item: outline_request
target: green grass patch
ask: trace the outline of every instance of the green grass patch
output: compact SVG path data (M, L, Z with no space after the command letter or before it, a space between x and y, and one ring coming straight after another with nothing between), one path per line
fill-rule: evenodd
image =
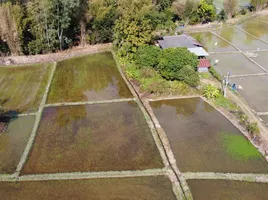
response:
M215 104L218 106L222 107L226 109L234 111L238 110L238 106L230 100L227 98L225 98L221 93L215 100Z
M255 147L242 135L236 135L236 134L221 132L223 133L219 133L222 135L222 141L227 153L233 157L238 160L242 160L246 161L250 159L258 159L262 156L261 155Z

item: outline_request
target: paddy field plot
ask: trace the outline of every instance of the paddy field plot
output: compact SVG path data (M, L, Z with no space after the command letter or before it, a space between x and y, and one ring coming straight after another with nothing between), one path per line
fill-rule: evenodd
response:
M166 100L160 101L154 101L150 103L157 118L161 126L166 133L168 138L179 169L183 172L217 172L248 173L268 173L268 164L261 154L258 151L244 136L236 127L214 108L200 98L187 98L185 99Z
M239 51L232 46L232 45L225 41L213 34L209 32L198 32L196 33L192 33L188 34L190 35L196 39L199 42L204 45L205 49L209 52L228 52ZM216 44L218 45L215 45Z
M100 53L98 54L81 57L74 58L60 62L57 65L56 71L52 82L51 87L48 98L48 103L76 102L117 99L124 98L131 98L132 94L131 93L119 72L114 59L111 53Z
M138 200L144 199L149 200L176 200L176 197L173 192L171 183L167 177L161 176L155 177L146 177L124 178L114 178L94 179L76 180L42 181L4 182L0 182L0 195L2 199L17 200L17 199L24 200L34 200L69 199L98 200Z
M44 94L45 89L48 83L49 75L51 71L51 64L42 64L33 66L11 67L0 67L0 101L2 105L5 109L10 111L25 112L32 112L37 111L42 98Z
M259 116L263 121L266 125L267 127L268 125L268 115L262 115L260 116Z
M257 74L255 73L264 73L264 71L263 70L248 59L242 54L238 53L234 53L236 54L218 54L210 55L209 58L211 59L211 63L214 64L217 59L218 61L218 63L213 65L213 66L217 71L219 74L224 75L226 76L229 71L232 75Z
M34 174L60 172L75 172L98 171L108 171L137 170L159 168L164 167L159 153L151 133L144 116L138 105L134 102L109 103L89 105L52 107L45 108L37 134L37 136L31 152L22 172L24 174Z
M238 26L247 32L253 35L259 39L268 43L268 22L267 24L263 22L254 19L248 20Z
M266 183L257 183L237 181L225 180L207 180L203 179L205 180L187 180L187 182L191 190L194 200L242 200L240 199L247 200L267 200L268 198L268 184Z
M32 131L35 119L35 116L23 116L25 117L20 117L12 119L8 125L7 129L0 135L0 174L10 174L14 173L22 155Z
M252 36L233 26L231 27L229 27L225 26L216 33L225 39L230 42L236 47L240 49L242 51L255 51L259 49L268 49L268 45L262 42L256 38Z
M260 65L266 70L268 71L268 51L266 52L257 52L257 57L253 57L250 59L252 59L258 63ZM268 29L267 30L268 32Z
M268 89L267 85L268 81L268 75L265 75L261 76L251 76L241 77L231 78L230 81L231 83L235 83L242 86L242 89L237 92L247 101L251 108L255 110L257 112L268 112Z

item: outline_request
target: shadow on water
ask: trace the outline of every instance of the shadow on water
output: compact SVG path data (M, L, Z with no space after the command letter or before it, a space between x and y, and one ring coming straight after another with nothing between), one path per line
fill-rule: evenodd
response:
M3 134L6 130L8 126L11 121L17 119L19 114L20 113L16 110L11 110L5 111L3 108L1 111L1 106L0 107L0 135ZM0 98L0 106L1 104L2 105L9 100L1 100Z

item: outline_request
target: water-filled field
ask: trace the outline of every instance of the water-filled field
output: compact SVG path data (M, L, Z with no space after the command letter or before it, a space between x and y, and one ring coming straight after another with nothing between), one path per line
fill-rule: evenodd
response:
M267 200L268 198L268 184L266 183L254 183L237 181L223 180L189 180L187 181L190 187L194 200Z
M34 200L69 199L98 200L139 200L143 199L150 200L177 200L173 192L171 183L167 177L158 176L156 177L147 177L125 178L111 178L97 179L75 180L47 181L0 182L0 193L1 199L18 200L16 199L25 200Z
M224 27L217 32L220 36L224 38L228 41L232 43L233 45L243 51L255 51L259 49L268 49L268 45L262 42L256 38L252 36L233 26L231 27Z
M265 69L268 70L268 61L267 63L268 55L268 51L266 52L257 52L257 57L253 57L251 58L255 61Z
M23 174L36 173L69 172L80 171L107 171L134 170L158 168L163 168L163 163L149 128L139 107L135 102L122 102L118 103L113 103L89 105L53 107L45 108L38 131L36 140L33 149L23 170Z
M238 51L232 45L225 41L213 34L209 32L198 32L196 33L191 33L189 34L202 44L204 45L205 49L209 52L231 52Z
M229 72L233 75L255 74L258 73L264 73L264 71L263 70L248 59L242 54L238 53L234 54L216 54L208 56L212 59L212 62L214 65L214 67L218 72L219 73L226 76L228 71ZM218 60L218 64L214 64L216 60Z
M133 96L120 74L117 68L116 63L111 53L101 53L99 54L69 59L58 63L57 67L52 83L48 98L48 103L75 102L90 101L103 100L107 100L123 98L129 98Z
M179 169L183 172L196 172L200 171L205 172L213 172L262 173L268 173L268 164L258 151L242 134L238 129L214 108L200 98L188 98L186 99L181 99L157 101L150 103L157 118L167 135Z
M248 102L252 109L253 109L258 112L268 112L268 89L267 85L268 81L268 76L262 75L264 76L253 76L243 77L231 78L230 81L237 84L242 86L242 90L239 90L238 93L240 93L244 99Z
M50 64L42 64L34 66L12 67L0 67L0 101L1 105L5 107L6 110L10 110L18 112L30 112L37 111L45 90L48 80L49 74L51 69Z
M268 22L267 24L257 20L254 19L248 20L238 26L247 32L264 41L268 43Z
M14 173L22 155L27 143L32 130L35 118L35 116L29 116L25 117L20 117L12 119L11 120L5 132L0 135L0 174L9 174Z

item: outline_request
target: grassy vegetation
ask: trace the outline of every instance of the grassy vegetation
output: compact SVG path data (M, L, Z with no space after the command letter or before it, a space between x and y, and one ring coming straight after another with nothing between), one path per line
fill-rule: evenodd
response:
M257 159L261 158L261 155L255 147L242 135L238 135L230 133L221 133L222 135L223 143L229 155L233 156L235 159L247 161L247 160L256 158Z
M139 68L134 65L135 64L129 64L125 69L127 77L133 80L139 81L138 82L138 83L142 91L157 95L185 95L198 94L198 90L194 88L191 87L185 83L180 81L169 81L165 79L159 74L157 72L154 68L147 67L145 68Z
M19 112L32 112L37 110L42 98L46 87L48 82L49 75L51 71L51 64L39 64L41 65L31 66L0 68L0 103L5 109L5 111L11 110L15 110Z

